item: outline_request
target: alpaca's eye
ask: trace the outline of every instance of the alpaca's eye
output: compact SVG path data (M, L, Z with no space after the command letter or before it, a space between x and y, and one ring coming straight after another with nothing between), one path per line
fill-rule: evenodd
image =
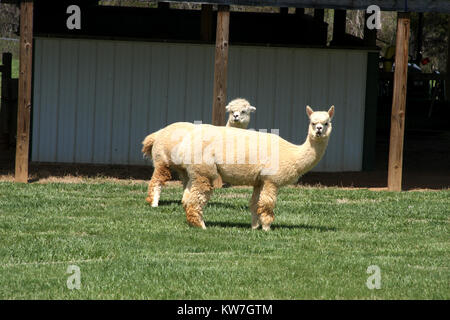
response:
M327 122L323 125L328 126L328 122Z
M246 111L244 110L240 113L245 114L246 114Z

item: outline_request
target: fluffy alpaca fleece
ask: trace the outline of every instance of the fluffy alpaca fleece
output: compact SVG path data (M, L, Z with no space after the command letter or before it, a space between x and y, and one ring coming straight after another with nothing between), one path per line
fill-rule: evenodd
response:
M255 107L250 105L250 103L246 99L239 98L232 100L226 107L226 111L230 114L227 122L226 127L233 127L245 129L248 127L250 120L250 114L256 111Z
M269 230L274 218L274 211L278 189L285 185L295 183L299 177L313 168L320 160L325 152L332 129L331 120L334 114L334 105L326 112L315 112L308 106L306 111L310 119L308 134L305 142L299 146L292 144L276 135L266 133L227 127L219 127L208 125L196 125L189 123L175 123L157 132L158 138L153 143L152 157L155 164L168 163L182 173L182 177L184 190L182 202L186 215L188 223L197 227L206 228L203 219L203 209L208 201L213 189L212 183L219 175L224 182L234 185L250 185L254 187L250 203L250 208L252 215L252 228L257 229L260 225L265 231ZM146 144L144 140L144 150Z
M153 161L154 167L155 169L148 186L148 194L146 201L153 207L158 207L161 191L164 184L172 178L171 170L176 170L181 179L186 175L180 167L175 165L168 159L155 156L161 161ZM229 118L226 126L245 129L248 127L250 120L250 114L256 111L256 108L249 103L246 99L238 98L233 100L226 106L226 110L229 114ZM144 139L142 152L149 157L152 157L152 147L160 131L159 131L148 136ZM168 154L176 143L164 145L168 148L162 151ZM165 136L171 136L173 132L168 132L170 125L165 130Z

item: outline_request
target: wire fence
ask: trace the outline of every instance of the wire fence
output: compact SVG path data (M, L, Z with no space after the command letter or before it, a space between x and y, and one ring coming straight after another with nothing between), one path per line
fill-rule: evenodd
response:
M9 41L18 42L21 40L18 38L12 38L0 37L0 40Z

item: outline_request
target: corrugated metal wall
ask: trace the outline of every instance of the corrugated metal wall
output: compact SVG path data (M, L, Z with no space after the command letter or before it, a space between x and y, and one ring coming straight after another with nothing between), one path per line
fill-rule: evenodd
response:
M201 120L205 123L211 123L214 58L214 47L210 45L182 44L72 39L37 38L35 42L32 160L39 162L92 163L107 164L145 164L140 151L143 138L148 134L172 122ZM351 50L337 50L293 48L239 47L232 46L229 53L228 98L245 97L258 109L249 127L260 129L279 128L281 137L298 144L304 141L307 129L305 105L318 106L325 110L332 104L337 106L333 132L327 152L314 171L361 171L362 163L367 52Z

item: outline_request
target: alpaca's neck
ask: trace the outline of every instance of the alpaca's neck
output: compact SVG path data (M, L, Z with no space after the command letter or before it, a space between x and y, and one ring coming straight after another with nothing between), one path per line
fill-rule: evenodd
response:
M310 170L317 165L323 156L326 150L328 143L328 138L320 139L321 140L311 138L309 134L305 141L302 145L298 146L298 150L296 162L297 170L299 175L302 175Z
M226 125L226 127L233 127L237 128L246 129L248 125L248 123L233 123L235 122L231 123L229 119Z

